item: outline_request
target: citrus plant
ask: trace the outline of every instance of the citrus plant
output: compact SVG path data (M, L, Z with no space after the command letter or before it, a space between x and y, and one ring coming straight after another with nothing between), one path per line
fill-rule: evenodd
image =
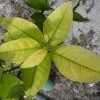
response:
M98 56L94 53L88 50L78 46L73 45L67 46L61 45L61 43L65 40L69 33L72 25L73 17L73 8L72 3L73 2L70 1L66 2L60 6L52 13L48 16L43 25L43 34L40 30L36 25L24 19L20 18L4 18L2 23L6 26L7 30L8 31L4 34L3 38L6 43L2 44L0 47L0 59L8 62L17 63L21 63L21 81L23 81L24 85L24 90L27 97L29 99L36 95L39 90L43 87L49 76L51 64L52 60L55 64L60 73L69 79L73 81L87 83L100 81L100 76L99 78L100 72L100 57ZM1 77L3 76L0 73ZM1 85L0 85L1 88L3 86Z

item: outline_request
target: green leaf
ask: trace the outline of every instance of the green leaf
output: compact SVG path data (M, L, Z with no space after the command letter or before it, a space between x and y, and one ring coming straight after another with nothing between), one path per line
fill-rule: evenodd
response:
M13 38L12 34L11 34L8 32L4 33L5 34L1 37L3 38L5 42L16 40L17 39ZM17 33L17 35L18 35L18 34Z
M3 69L0 65L0 78L1 78L3 71Z
M44 16L41 12L37 12L33 14L32 17L31 17L33 22L39 27L42 32L43 30L43 24L46 18L45 15Z
M2 22L3 18L4 17L0 16L0 25Z
M26 3L28 6L35 9L44 11L45 10L51 9L50 5L49 4L46 0L27 0Z
M22 100L18 98L8 98L10 99L6 99L9 100Z
M0 46L0 59L4 60L5 61L16 63L22 62L28 58L31 54L41 48L40 44L36 41L32 39L28 38L23 38L21 39L20 39L12 41L5 43Z
M4 34L4 40L6 41L18 39L23 38L31 38L39 42L42 42L43 41L43 37L41 32L39 28L34 24L33 23L28 21L24 19L18 18L5 18L3 21L3 22L6 27L8 31L8 33Z
M42 61L46 55L47 54L47 50L45 48L38 50L38 51L33 53L31 56L29 56L21 66L21 68L27 68L32 67L36 65L37 65L42 62Z
M73 20L78 22L82 22L89 21L89 19L88 18L84 18L83 16L76 12L73 12Z
M23 92L23 84L18 84L12 88L11 90L9 91L8 98L13 98L13 99L10 100L16 100L17 99L17 100L20 100L18 99L22 95L22 92ZM13 97L14 97L14 98Z
M44 23L43 29L44 33L45 40L52 46L54 46L64 41L68 35L72 24L73 16L73 12L72 3L73 2L69 1L68 2L63 4L56 9L53 13L48 16Z
M88 50L78 46L62 46L62 47L56 50L52 56L52 58L58 69L64 76L74 81L81 82L85 83L94 82L100 81L100 56L98 56L94 53Z
M16 87L21 86L23 85L22 81L21 81L16 77L12 75L6 74L5 73L2 77L2 79L0 81L0 96L2 100L7 100L7 98L9 94L10 93L12 88ZM17 93L20 92L18 91L20 90L16 91L11 91L14 93L12 94Z
M44 59L39 65L35 66L36 67L22 69L21 76L21 78L24 83L24 87L26 91L27 92L25 92L28 97L29 98L31 98L37 94L39 90L43 87L47 80L50 72L50 60L48 56L48 54ZM28 99L30 100L32 99L30 99Z

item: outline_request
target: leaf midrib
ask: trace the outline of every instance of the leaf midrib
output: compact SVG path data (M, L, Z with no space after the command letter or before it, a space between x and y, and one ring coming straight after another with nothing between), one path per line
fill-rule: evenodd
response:
M0 50L0 53L4 53L11 52L23 51L29 50L33 50L37 49L37 50L41 48L29 48L27 49L23 49L17 50L5 51L1 52Z
M54 35L58 29L63 20L63 19L65 16L67 10L67 6L66 9L58 25L57 26L57 27L54 31L48 43L50 43Z
M61 57L74 63L78 65L82 66L82 67L95 72L98 73L100 73L100 72L87 67L88 66L85 66L81 64L70 59L66 57L65 57L62 55L56 52L53 53Z
M6 20L7 23L13 26L27 35L31 38L39 42L39 41L35 39L35 38L28 34L26 34L28 33L24 31L18 27L11 23L11 24L7 21Z

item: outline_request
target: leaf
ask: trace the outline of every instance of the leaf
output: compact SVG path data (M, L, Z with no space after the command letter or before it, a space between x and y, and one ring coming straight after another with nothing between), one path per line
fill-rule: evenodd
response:
M21 66L21 68L27 68L35 66L42 62L42 61L46 55L47 51L44 47L43 49L38 50L38 51L33 53L31 56L29 56Z
M10 100L16 100L16 99L19 100L18 98L22 95L23 92L23 84L21 85L21 84L18 84L12 88L13 88L9 91L8 98L13 98L13 99ZM14 97L14 98L13 97Z
M3 71L3 69L0 65L0 78L1 78Z
M5 73L2 77L2 79L0 81L0 95L2 100L6 100L8 96L10 91L11 91L11 89L17 86L22 86L23 85L22 81L21 81L16 77L12 75L6 74ZM17 91L12 91L14 94L16 92L17 94L19 90Z
M45 15L44 16L41 12L37 12L33 14L32 17L31 17L33 22L39 27L42 32L43 30L43 24L46 18Z
M100 81L100 57L98 56L94 53L88 50L78 46L62 46L62 47L58 49L53 53L52 58L58 69L64 76L74 81L81 82L85 83L94 82Z
M4 34L2 37L3 38L5 42L7 42L15 40L17 40L11 36L13 35L8 32L7 32L5 33ZM14 35L15 35L15 34L14 33ZM18 34L17 33L17 35L18 35Z
M8 31L8 33L4 34L4 40L6 41L18 39L23 38L31 38L39 42L42 42L43 41L43 37L41 32L39 28L34 24L33 23L21 18L15 18L11 17L13 18L5 18L3 21L3 22L6 27Z
M2 22L3 18L4 17L0 16L0 25Z
M63 4L59 7L51 14L48 16L44 23L43 29L45 40L52 46L54 46L64 41L68 35L72 24L73 14L72 4L71 1L67 1L69 2Z
M46 0L27 0L26 3L28 6L35 9L44 11L45 10L51 9L50 5L49 4Z
M73 12L73 20L78 22L82 22L89 21L89 19L88 18L84 18L83 16L76 12Z
M49 76L50 70L50 60L48 56L48 54L44 59L39 65L35 66L36 67L22 69L21 76L22 81L26 84L24 84L25 92L28 97L29 98L31 98L37 94L39 90L43 87L47 80ZM30 99L28 99L30 100L32 99Z
M21 39L20 39L12 41L5 43L0 46L0 59L4 60L5 61L16 63L23 62L27 58L34 52L41 48L40 44L36 41L32 39L28 38L23 38Z

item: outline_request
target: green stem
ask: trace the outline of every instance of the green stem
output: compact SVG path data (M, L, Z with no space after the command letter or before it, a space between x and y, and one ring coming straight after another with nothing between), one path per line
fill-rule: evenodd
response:
M75 11L80 4L80 1L82 0L78 0L78 2L74 8L73 9L73 13Z

